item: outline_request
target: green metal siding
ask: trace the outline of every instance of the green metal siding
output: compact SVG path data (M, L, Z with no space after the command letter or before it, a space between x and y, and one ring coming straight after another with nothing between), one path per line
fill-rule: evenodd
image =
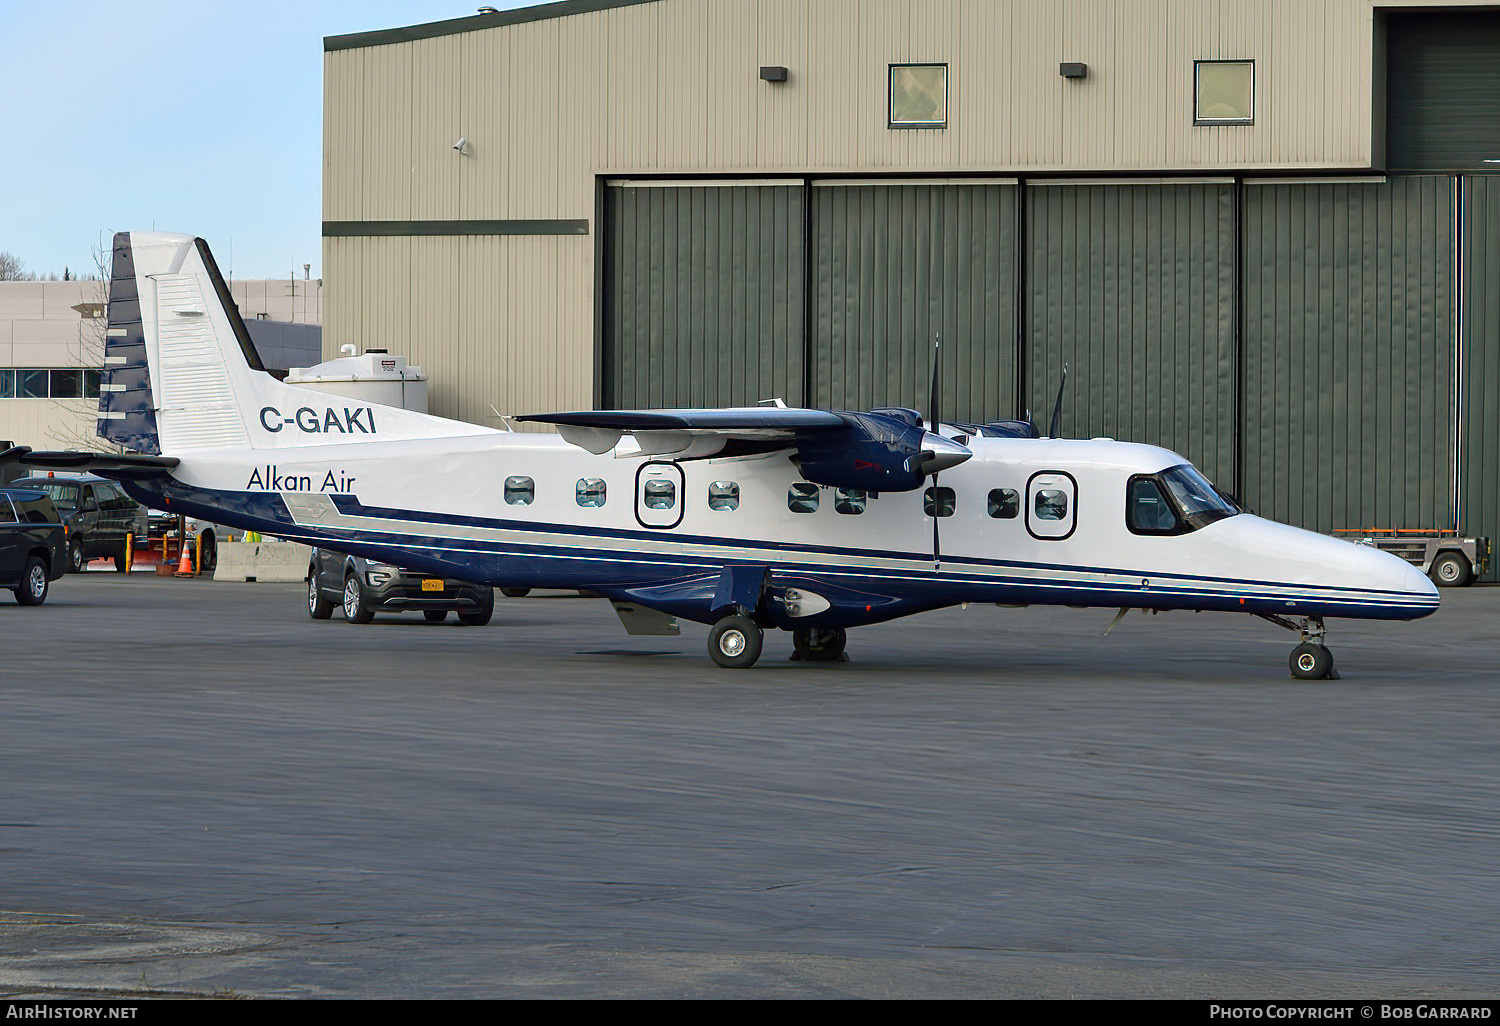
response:
M656 187L611 185L606 195L607 227L604 405L631 408L747 405L765 398L783 398L794 406L802 401L804 190L795 186Z
M1015 186L994 184L901 185L821 186L813 189L811 401L816 406L850 409L906 405L926 412L929 405L933 339L942 336L942 416L946 419L983 421L1012 416L1015 405Z
M1320 531L1348 528L1437 528L1451 526L1454 341L1451 287L1454 275L1452 177L1402 177L1380 184L1267 184L1245 188L1245 479L1242 498L1264 516Z
M1234 469L1235 367L1234 334L1235 241L1232 185L1072 185L1028 187L1028 335L1026 400L1044 433L1047 429L1063 363L1070 366L1060 433L1070 437L1108 437L1156 444L1178 451L1228 488Z
M1465 179L1463 303L1462 454L1460 529L1468 535L1486 535L1500 543L1500 178L1476 176ZM1489 578L1494 580L1497 568L1492 568Z
M1494 170L1485 160L1500 157L1500 14L1493 11L1422 12L1388 14L1387 89L1388 138L1387 166L1394 170Z

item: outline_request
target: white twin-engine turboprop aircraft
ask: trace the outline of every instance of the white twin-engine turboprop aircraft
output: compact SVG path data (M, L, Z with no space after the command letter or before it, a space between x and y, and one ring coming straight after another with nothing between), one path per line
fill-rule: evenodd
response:
M847 628L968 602L1245 612L1301 633L1290 660L1294 677L1333 676L1322 623L1325 617L1407 620L1431 614L1440 602L1435 588L1417 569L1390 554L1257 518L1225 498L1181 456L1150 445L1037 437L1029 422L951 425L900 408L847 413L769 406L733 409L578 412L520 418L558 426L559 434L499 431L287 385L265 372L205 243L186 234L124 233L115 236L99 434L144 456L11 451L1 457L41 466L85 468L117 480L141 503L433 574L501 587L578 589L607 596L633 633L677 633L676 617L710 624L709 654L722 667L747 667L757 661L766 627L793 631L796 654L813 661L842 658ZM349 577L345 596L357 604L362 581Z

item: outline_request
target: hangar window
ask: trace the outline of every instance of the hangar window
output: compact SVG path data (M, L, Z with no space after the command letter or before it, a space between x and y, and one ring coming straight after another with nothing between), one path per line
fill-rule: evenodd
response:
M534 500L535 488L533 478L524 476L506 477L504 484L504 499L507 504L514 505L530 505Z
M889 66L889 113L888 128L941 128L946 126L948 115L948 66L944 64L894 64Z
M956 506L956 497L953 489L945 487L934 487L926 489L924 496L924 515L931 517L949 517L954 514Z
M859 515L865 511L867 498L867 494L864 490L846 489L838 489L835 495L835 509L838 514Z
M581 507L602 507L606 500L606 483L601 479L580 479L576 486L576 502Z
M987 507L988 514L991 518L1004 519L1016 519L1019 512L1019 493L1013 489L994 489L989 492Z
M709 484L708 499L709 510L718 511L732 511L738 508L740 501L740 492L739 485L732 481L716 481Z
M1215 125L1254 124L1254 62L1245 60L1229 61L1196 61L1194 65L1194 123L1198 125Z
M790 486L788 494L788 508L795 513L815 513L819 504L818 486L810 483L796 483Z

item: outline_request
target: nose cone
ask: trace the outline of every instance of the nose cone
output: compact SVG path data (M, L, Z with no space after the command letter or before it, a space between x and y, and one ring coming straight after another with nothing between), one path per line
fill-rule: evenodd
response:
M1417 615L1425 615L1436 610L1440 601L1439 591L1434 583L1418 568L1405 560L1372 546L1355 544L1354 570L1365 587L1388 591L1421 608Z
M923 473L930 475L935 474L959 465L973 456L972 451L965 446L953 440L932 432L928 432L923 435L921 450L921 464Z

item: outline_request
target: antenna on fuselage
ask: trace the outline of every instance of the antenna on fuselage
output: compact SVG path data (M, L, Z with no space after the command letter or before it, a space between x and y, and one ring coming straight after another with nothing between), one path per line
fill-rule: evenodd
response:
M1057 438L1059 433L1063 398L1068 372L1068 366L1065 362L1062 369L1062 375L1053 411L1048 437Z

